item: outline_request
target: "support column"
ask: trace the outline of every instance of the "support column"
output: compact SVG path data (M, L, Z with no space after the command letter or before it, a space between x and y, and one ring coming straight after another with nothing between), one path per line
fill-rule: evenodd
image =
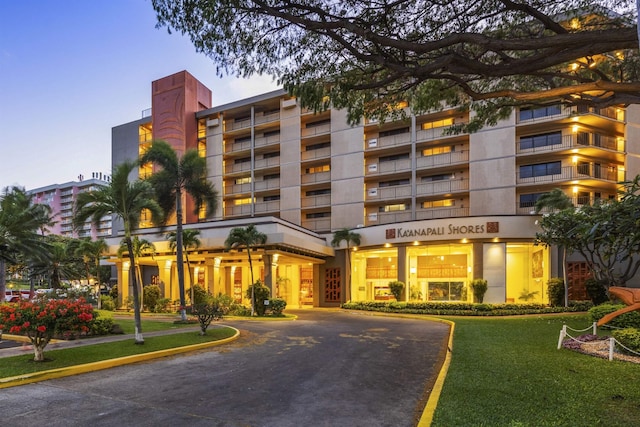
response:
M264 254L262 257L263 262L264 274L264 281L265 281L264 285L269 288L270 294L273 298L273 285L274 281L273 277L272 264L273 256L270 254Z

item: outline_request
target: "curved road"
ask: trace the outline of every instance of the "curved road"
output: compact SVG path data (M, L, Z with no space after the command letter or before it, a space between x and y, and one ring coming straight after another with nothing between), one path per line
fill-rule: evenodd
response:
M204 351L75 376L0 390L1 424L27 426L279 426L413 426L422 412L426 399L444 358L449 326L436 322L326 310L287 310L300 316L293 322L224 321L241 330L241 338L230 344Z

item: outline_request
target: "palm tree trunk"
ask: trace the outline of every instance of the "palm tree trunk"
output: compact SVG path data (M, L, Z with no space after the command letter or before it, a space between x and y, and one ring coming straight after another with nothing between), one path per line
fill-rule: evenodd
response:
M144 344L144 339L142 335L141 318L140 308L139 293L136 275L136 271L135 258L133 250L133 245L132 241L131 236L125 237L127 246L129 252L129 256L131 265L130 271L134 274L130 274L133 285L134 312L135 334L134 338L135 344Z
M255 314L255 293L254 278L252 266L252 262L250 252L250 248L248 245L247 248L248 260L250 268L251 286L251 316L253 317Z
M562 267L563 271L564 291L564 307L568 307L569 303L568 290L569 283L568 285L567 266L567 252L565 247L562 247Z
M185 304L184 269L183 260L183 248L182 223L183 219L182 210L182 198L179 185L176 191L176 254L178 282L181 311L181 320L186 322L187 320Z
M193 305L195 304L194 297L194 280L193 273L190 267L190 263L188 255L188 251L185 251L185 256L187 267L187 269L189 273L190 281L190 294L191 304Z

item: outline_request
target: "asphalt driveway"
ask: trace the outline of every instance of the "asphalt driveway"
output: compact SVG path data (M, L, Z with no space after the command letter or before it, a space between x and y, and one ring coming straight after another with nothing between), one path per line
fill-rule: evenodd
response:
M286 311L300 315L297 321L287 322L223 321L241 330L241 338L232 343L204 351L75 376L0 390L1 425L40 426L349 426L414 426L421 413L432 384L444 358L449 325L421 320L374 316L363 313L317 310Z

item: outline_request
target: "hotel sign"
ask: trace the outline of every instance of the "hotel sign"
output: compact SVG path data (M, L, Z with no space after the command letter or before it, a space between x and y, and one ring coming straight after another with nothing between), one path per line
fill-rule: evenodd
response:
M463 225L449 224L444 226L430 227L404 227L390 228L385 230L386 239L407 238L411 237L415 238L441 236L458 237L462 236L467 237L472 237L479 234L499 233L499 222L487 222L483 224L471 224Z

